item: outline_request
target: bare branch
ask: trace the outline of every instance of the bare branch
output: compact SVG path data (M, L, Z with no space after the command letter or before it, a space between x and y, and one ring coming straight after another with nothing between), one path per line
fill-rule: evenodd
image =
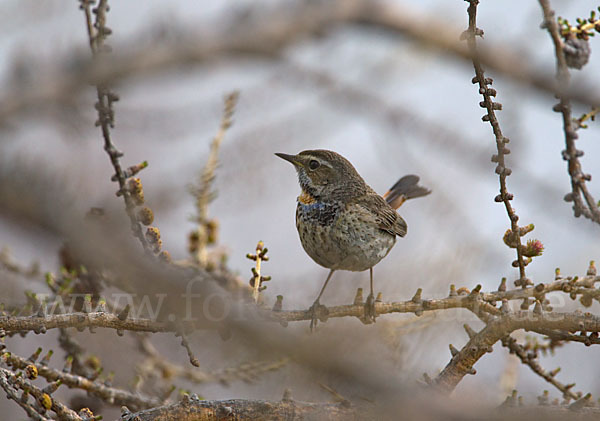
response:
M84 390L110 404L119 406L126 405L138 410L160 405L164 402L156 398L142 395L139 393L131 393L127 391L107 386L103 382L97 381L93 381L81 376L54 369L42 364L35 364L27 360L12 353L4 353L3 358L10 367L14 370L21 370L31 365L35 367L39 376L43 377L50 382L59 381L70 388L75 388Z
M517 343L516 339L510 336L507 336L502 339L502 345L509 349L511 353L516 355L520 359L522 363L530 367L532 371L557 388L562 393L565 398L572 399L577 399L581 397L581 393L575 393L571 390L575 384L568 384L566 385L555 379L557 372L547 372L539 363L537 356L537 352L529 352L521 345Z
M588 190L586 182L591 180L591 175L584 173L579 157L583 156L584 152L576 148L575 141L578 137L577 130L581 123L576 128L572 116L571 99L567 92L569 84L570 76L564 49L564 45L561 39L558 24L555 19L555 15L548 0L539 0L544 14L544 26L548 31L554 45L556 60L556 78L559 84L556 92L559 102L552 110L561 113L562 117L566 148L562 153L564 158L568 163L568 171L571 181L571 192L565 196L565 201L573 203L573 209L575 217L582 215L600 225L600 208L596 200Z
M141 243L145 251L149 251L150 247L143 233L141 224L134 211L136 204L127 185L127 177L121 166L120 159L123 155L115 146L111 137L110 129L114 127L114 116L113 103L119 100L117 95L111 91L105 82L97 82L96 87L98 101L95 104L98 115L96 125L100 126L104 140L104 148L108 155L115 171L115 178L119 185L118 195L122 195L125 203L125 209L130 221L133 234ZM89 42L94 62L98 60L110 50L104 41L111 32L106 26L106 14L109 8L107 0L101 0L93 12L96 14L96 22L91 24L90 1L82 0L81 7L85 13Z
M494 344L515 330L521 329L537 332L541 329L554 329L573 332L582 330L597 333L600 329L600 317L587 313L546 313L534 311L521 311L510 313L491 319L483 329L471 338L468 342L451 360L434 381L434 385L447 392L451 392L466 374L476 374L472 366L486 353L491 351Z
M191 421L200 419L210 421L214 421L232 418L239 420L260 420L303 419L354 420L362 419L359 410L345 404L323 403L319 404L296 401L289 398L278 401L269 401L236 399L220 401L201 400L195 395L190 396L185 395L185 399L178 403L136 413L131 413L127 410L123 410L123 414L129 417L125 419L135 419L141 421L164 421L176 419L180 421Z

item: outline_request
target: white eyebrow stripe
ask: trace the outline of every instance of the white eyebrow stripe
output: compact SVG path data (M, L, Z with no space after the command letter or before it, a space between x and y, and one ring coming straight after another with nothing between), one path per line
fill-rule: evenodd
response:
M315 160L318 161L321 165L326 166L330 168L333 168L329 163L328 161L324 161L324 160L318 157L311 155L307 155L305 156L311 160Z

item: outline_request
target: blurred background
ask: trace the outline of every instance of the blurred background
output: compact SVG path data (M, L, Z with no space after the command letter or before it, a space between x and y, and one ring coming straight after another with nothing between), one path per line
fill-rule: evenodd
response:
M233 90L241 91L232 126L223 140L215 183L218 194L209 211L220 225L219 246L227 252L229 268L247 281L252 263L244 257L261 239L269 249L270 261L263 265L263 273L273 277L264 294L268 303L283 294L285 309L308 309L328 273L303 252L293 220L299 189L293 167L272 155L276 152L292 153L315 148L331 149L348 158L373 189L383 194L400 176L414 172L434 194L405 204L399 211L408 224L408 234L375 269L375 285L386 301L409 300L420 286L426 298L446 297L450 284L471 288L481 282L484 291L496 289L502 277L508 277L510 288L518 272L510 266L515 253L501 242L509 223L504 207L493 200L498 191L498 178L490 159L496 148L490 125L482 122L479 91L472 83L473 65L437 50L427 49L407 37L367 27L339 25L316 37L298 39L274 59L246 54L219 56L199 64L187 64L149 75L128 77L113 85L121 100L115 104L114 142L124 153L124 167L148 159L150 166L141 174L147 203L152 207L165 246L176 260L187 257L187 233L193 228L194 200L187 189L201 171L221 118L223 96ZM557 266L567 275L584 274L590 260L600 258L599 226L583 218L576 219L563 197L571 189L565 162L560 157L565 144L560 115L553 112L554 97L490 72L504 110L498 113L504 135L510 138L508 187L521 224L534 223L536 228L529 237L543 241L545 252L526 268L534 283L552 281ZM27 174L39 170L50 185L73 193L77 203L55 203L50 188L23 183L37 193L43 207L88 209L97 205L117 214L123 210L110 179L113 169L105 152L94 109L95 88L83 89L68 106L37 107L3 122L0 134L0 162L6 183L10 178L27 180ZM380 317L376 325L366 326L351 318L329 320L318 334L340 334L353 358L379 355L409 388L426 372L432 377L450 361L449 342L460 348L468 340L461 325L482 326L467 310L453 310L421 316L391 314ZM20 83L57 70L73 52L84 54L89 48L84 18L78 2L5 0L0 5L0 97ZM161 2L112 1L107 23L113 32L108 41L115 51L136 39L151 44L193 30L210 32L230 23L232 15L248 9L256 17L293 1ZM547 32L539 28L543 18L537 2L481 2L477 23L486 33L480 45L499 44L518 52L528 64L552 72L555 65L553 46ZM192 385L191 390L209 399L242 398L280 399L283 388L291 387L297 400L326 401L330 396L314 383L323 381L351 399L361 393L324 372L318 380L292 364L249 383ZM483 404L499 404L513 387L531 400L549 386L499 345L476 364L477 375L464 378L456 394L471 393ZM62 238L1 211L0 216L0 246L9 247L15 259L25 265L38 260L42 270L56 270ZM598 361L600 350L571 343L541 361L547 370L562 366L561 380L598 397L600 387L597 366L580 363ZM115 384L127 387L133 355L114 354L114 347L132 342L106 331L98 335L80 334L89 350L102 356L106 369L120 370ZM460 29L467 28L466 2L429 0L418 2L389 2ZM321 302L327 305L352 303L357 287L368 288L368 273L337 272ZM584 170L600 177L600 125L596 121L580 133L578 148L585 150ZM22 289L43 290L43 278L25 279L0 270L0 297L20 301ZM205 369L216 369L244 361L244 350L230 349L224 355L218 346L198 351ZM572 71L574 81L597 88L600 60L593 38L590 63L581 71ZM592 2L552 1L558 15L570 18L588 17ZM172 339L155 335L157 344L168 356L185 362L185 352ZM10 338L12 349L28 356L41 338L30 335L24 339ZM577 307L560 295L553 304L555 309ZM20 411L14 403L0 399L1 412ZM589 110L586 106L574 105L575 117ZM290 327L303 333L309 325L303 322ZM40 340L54 342L52 331ZM598 197L596 179L589 186Z

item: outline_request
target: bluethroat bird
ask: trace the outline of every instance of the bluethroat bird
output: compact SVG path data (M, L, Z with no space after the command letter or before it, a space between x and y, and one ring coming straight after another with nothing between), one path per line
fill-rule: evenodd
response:
M317 325L317 318L324 322L327 317L327 310L319 301L335 270L361 271L370 270L370 293L365 303L365 322L374 322L376 317L373 289L373 267L387 255L395 244L396 236L404 237L407 232L407 224L396 211L406 200L427 195L432 191L419 185L419 177L415 175L407 175L398 180L383 197L368 186L349 161L337 153L327 150L307 150L295 155L276 153L275 155L293 164L297 171L301 192L297 199L296 218L296 225L302 245L307 254L318 264L330 270L323 286L317 298L309 310L311 317L311 330Z

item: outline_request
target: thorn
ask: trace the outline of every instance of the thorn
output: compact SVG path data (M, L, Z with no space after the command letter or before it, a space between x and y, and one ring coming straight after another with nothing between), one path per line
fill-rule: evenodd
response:
M450 287L449 296L451 297L456 296L458 295L456 289L455 284L451 284Z
M353 304L355 305L359 305L363 304L364 300L363 295L363 288L358 288L355 296Z
M585 407L587 403L591 401L592 394L591 393L587 393L584 397L576 401L567 408L570 410L576 411L580 410L584 407Z
M478 284L471 292L469 295L469 298L474 299L479 298L479 295L482 287L481 284Z
M533 313L537 315L542 315L542 308L541 304L539 300L536 300L535 307L534 305Z
M282 295L278 295L275 303L273 306L272 311L277 312L283 311L282 310L283 301L283 297Z
M421 295L422 291L422 288L418 288L411 300L413 303L420 304L422 301Z
M120 312L119 311L118 318L119 320L123 321L127 319L131 308L129 304L127 304L124 309Z
M507 314L511 311L510 310L508 303L508 300L503 298L501 307L501 311L503 314Z
M469 337L469 339L472 339L476 334L476 333L468 324L464 324L463 326L466 332Z
M456 356L459 352L452 344L449 344L449 347L452 357Z
M40 355L42 351L42 348L40 347L38 347L36 351L28 358L28 361L35 363L37 359Z
M506 290L506 284L507 280L506 277L503 277L499 286L498 289L499 292L505 292Z
M284 391L282 399L282 401L286 402L290 402L293 401L291 389L290 388L286 388Z
M589 276L596 276L597 272L594 259L593 261L592 259L589 264L586 275Z

